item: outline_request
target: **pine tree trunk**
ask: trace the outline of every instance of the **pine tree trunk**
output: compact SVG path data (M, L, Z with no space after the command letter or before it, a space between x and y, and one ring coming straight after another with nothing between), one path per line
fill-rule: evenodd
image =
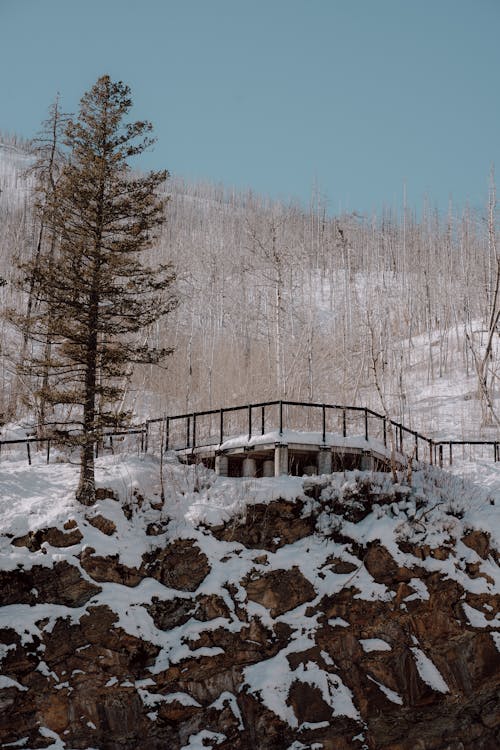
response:
M95 483L94 450L93 440L86 435L84 444L81 450L80 475L79 483L76 494L76 499L84 505L89 506L95 503Z
M95 472L94 455L96 408L97 353L98 335L98 302L99 298L98 291L99 271L97 262L94 274L94 286L90 304L89 315L86 365L85 378L85 402L83 406L83 443L81 453L81 460L80 479L75 498L84 505L92 505L95 501Z

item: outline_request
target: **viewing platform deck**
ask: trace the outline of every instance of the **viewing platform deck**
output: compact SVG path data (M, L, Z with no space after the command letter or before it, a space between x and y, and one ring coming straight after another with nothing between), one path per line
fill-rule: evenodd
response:
M268 477L284 475L306 475L325 474L337 471L356 469L378 471L390 471L390 451L377 441L367 440L362 437L344 437L340 434L311 432L284 430L281 434L275 431L256 436L240 435L226 440L222 443L207 444L192 448L175 449L176 456L184 463L201 463L215 470L219 475L235 477ZM402 468L406 463L404 456L396 455L394 459L397 468Z

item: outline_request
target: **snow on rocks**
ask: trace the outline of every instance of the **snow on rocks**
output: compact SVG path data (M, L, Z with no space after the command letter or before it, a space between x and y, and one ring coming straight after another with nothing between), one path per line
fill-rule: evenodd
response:
M77 468L64 463L48 466L35 456L32 468L17 460L0 462L2 601L0 620L1 694L6 706L0 742L35 747L41 734L27 707L35 706L57 747L100 747L111 731L122 747L172 747L267 748L281 736L283 747L322 747L325 742L361 749L368 738L382 749L396 724L403 739L416 732L411 715L398 711L428 705L425 731L438 731L438 701L461 695L464 714L481 711L491 692L492 665L497 659L500 582L498 567L499 504L480 488L437 469L414 471L412 487L392 483L388 475L351 472L309 478L229 479L198 466L185 467L171 460L164 465L165 502L161 501L160 463L151 456L107 457L97 461L99 500L89 509L74 502ZM17 725L9 719L14 703L23 708Z
M420 648L413 646L411 650L415 658L418 672L422 680L434 690L443 693L449 693L449 688L438 669L431 660Z

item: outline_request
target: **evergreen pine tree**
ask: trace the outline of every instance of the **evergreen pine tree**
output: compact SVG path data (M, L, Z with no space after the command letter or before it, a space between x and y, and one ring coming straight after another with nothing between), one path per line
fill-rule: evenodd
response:
M170 351L141 344L137 334L174 308L175 300L171 290L174 274L170 264L146 265L143 252L152 249L156 232L165 220L165 202L158 193L168 175L166 171L150 172L144 176L131 173L128 161L153 143L150 123L143 121L128 123L124 120L132 105L129 88L121 82L114 82L104 75L81 100L78 118L68 120L64 137L68 153L49 212L50 230L58 239L57 255L50 263L39 257L36 290L40 313L30 325L36 340L43 341L49 319L51 348L33 359L31 365L41 373L47 373L41 395L51 405L70 405L71 423L79 422L81 430L81 465L77 499L85 505L95 501L94 447L104 427L123 425L128 415L117 409L125 381L134 363L159 364Z

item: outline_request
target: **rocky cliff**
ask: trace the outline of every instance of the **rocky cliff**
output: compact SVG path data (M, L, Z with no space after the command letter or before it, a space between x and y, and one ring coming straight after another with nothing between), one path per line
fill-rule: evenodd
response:
M498 505L484 493L438 470L415 472L411 486L392 484L387 476L353 473L303 479L231 480L194 468L167 465L165 503L151 478L158 468L146 460L127 487L127 469L107 466L102 478L111 489L102 491L94 508L79 507L67 498L48 511L28 510L3 526L1 539L0 680L0 741L2 747L172 750L204 748L223 750L493 750L500 747L500 573L498 565Z

